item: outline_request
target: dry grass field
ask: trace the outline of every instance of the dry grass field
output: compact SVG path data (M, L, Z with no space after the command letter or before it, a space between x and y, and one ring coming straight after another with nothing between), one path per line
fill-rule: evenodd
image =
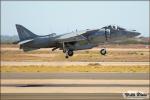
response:
M77 61L90 62L88 61L95 62L97 61L102 62L148 62L149 60L149 50L147 46L139 45L129 45L129 47L125 46L117 46L119 45L111 46L106 46L107 50L107 55L103 56L104 55L100 55L99 50L100 50L99 48L95 48L90 50L76 51L74 52L74 56L69 58L70 59L65 59L65 57L61 50L57 50L52 52L51 49L42 49L28 52L24 52L21 50L19 50L19 47L15 45L2 45L1 50L1 61L49 61L47 62L56 61Z
M76 62L149 62L149 47L145 45L106 45L107 50L108 54L104 56L99 54L99 52L100 48L94 48L90 50L75 51L74 56L69 58L70 59L65 59L64 54L63 55L62 51L58 50L52 52L51 49L42 49L34 51L28 52L24 52L21 50L18 49L20 48L16 45L1 45L1 61L8 61L27 62L32 62L30 61L39 62L51 62L55 61L57 62L61 61ZM138 65L122 67L125 65L119 66L113 66L115 65L110 66L94 65L78 66L71 65L73 66L68 66L62 65L62 67L58 66L52 66L46 65L48 66L41 65L37 66L33 65L27 66L9 66L4 65L2 66L1 67L1 72L149 72L149 66L147 65Z
M128 66L107 66L95 65L79 66L63 66L63 64L60 68L60 66L43 66L45 65L41 66L43 65L37 66L32 65L28 66L2 66L1 68L1 72L118 72L122 73L131 72L141 72L148 73L149 71L149 67L148 65L144 65Z

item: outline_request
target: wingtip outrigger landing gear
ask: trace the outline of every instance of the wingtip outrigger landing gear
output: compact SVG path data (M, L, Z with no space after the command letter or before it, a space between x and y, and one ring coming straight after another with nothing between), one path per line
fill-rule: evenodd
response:
M106 55L107 52L105 48L104 48L100 50L101 55Z

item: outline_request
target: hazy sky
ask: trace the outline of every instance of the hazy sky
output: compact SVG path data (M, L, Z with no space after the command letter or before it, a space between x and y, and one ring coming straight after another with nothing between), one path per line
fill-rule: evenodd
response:
M100 28L107 25L112 24L118 25L124 27L128 29L134 29L141 33L145 36L149 36L149 1L19 1L2 1L1 4L1 31L2 35L16 35L17 33L15 26L15 24L20 24L24 26L30 30L34 33L41 35L49 34L53 32L60 34L73 31L77 29L80 30L96 28Z

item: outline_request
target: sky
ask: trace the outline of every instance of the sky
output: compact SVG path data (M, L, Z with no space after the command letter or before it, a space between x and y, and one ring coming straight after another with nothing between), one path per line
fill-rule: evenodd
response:
M90 29L100 28L111 24L112 25L117 25L123 27L127 29L134 29L141 33L142 33L143 36L149 36L149 1L1 1L1 34L4 35L17 35L17 30L16 32L15 24L20 24L22 25L34 33L38 35L44 35L52 33L62 34L77 30L81 30Z

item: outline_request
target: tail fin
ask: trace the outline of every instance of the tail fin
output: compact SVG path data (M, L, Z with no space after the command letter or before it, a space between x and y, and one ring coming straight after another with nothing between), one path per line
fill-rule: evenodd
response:
M20 41L21 41L34 38L38 36L38 35L35 34L30 31L21 25L17 24L16 23L16 27L19 37Z

